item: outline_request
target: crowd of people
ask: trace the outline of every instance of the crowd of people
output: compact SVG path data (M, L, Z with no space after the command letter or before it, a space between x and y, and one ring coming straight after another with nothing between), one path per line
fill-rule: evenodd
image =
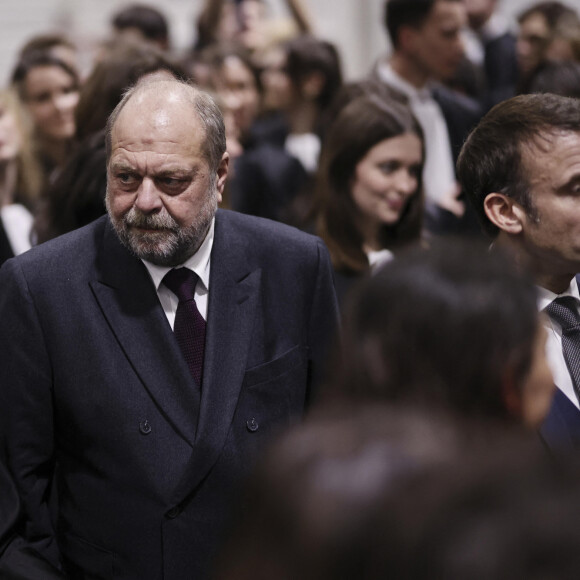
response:
M77 48L66 36L45 30L22 46L7 86L0 90L0 480L0 578L8 580L109 579L343 580L391 578L574 578L578 576L580 452L580 106L580 12L558 1L532 3L511 27L494 0L385 0L383 27L393 49L348 83L343 77L339 47L317 35L304 0L287 0L284 18L270 16L266 0L206 0L198 16L195 40L187 54L175 54L165 14L153 5L132 4L111 16L111 35L98 46L90 71L79 70Z

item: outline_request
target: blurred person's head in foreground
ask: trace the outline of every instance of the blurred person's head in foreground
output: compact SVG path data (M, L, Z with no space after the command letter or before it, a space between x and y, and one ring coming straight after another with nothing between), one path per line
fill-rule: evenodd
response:
M435 244L428 250L417 248L401 254L360 285L347 305L342 337L335 363L335 373L329 383L327 396L342 401L383 401L429 408L449 409L464 416L481 417L507 422L520 422L530 427L540 426L549 408L554 388L552 376L545 357L545 334L536 305L536 292L532 283L515 271L510 261L477 245L451 241Z
M429 466L451 464L460 441L449 422L435 416L392 409L377 405L350 409L349 413L329 414L311 418L285 435L269 449L252 475L239 507L229 541L218 562L217 580L294 580L319 580L369 578L365 564L375 546L370 540L374 537L372 523L376 507L400 480Z
M485 452L465 455L450 469L435 469L411 476L376 509L376 536L382 549L369 550L369 555L377 559L368 566L390 572L388 577L421 580L427 578L443 578L447 580L508 580L517 579L535 580L575 578L580 567L580 534L577 523L580 516L580 467L576 456L568 456L556 461L540 447L504 438Z
M305 422L284 435L268 449L249 480L225 548L217 562L216 580L295 580L377 580L385 578L406 578L399 565L408 557L407 544L413 537L399 537L399 529L411 530L421 514L415 514L411 501L393 517L392 500L412 485L412 492L404 495L405 499L415 496L420 504L423 495L429 496L429 480L443 474L455 482L453 477L476 458L485 459L507 448L517 457L545 455L544 451L529 434L498 428L491 432L483 430L481 424L456 422L434 410L398 408L373 403L369 405L354 405L345 410L327 409L312 415Z

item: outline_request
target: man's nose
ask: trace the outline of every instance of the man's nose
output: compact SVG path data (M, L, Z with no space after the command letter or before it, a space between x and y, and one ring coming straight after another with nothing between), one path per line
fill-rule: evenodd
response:
M151 213L159 211L162 207L162 201L156 186L152 179L145 177L143 180L138 189L134 205L138 209L144 213Z

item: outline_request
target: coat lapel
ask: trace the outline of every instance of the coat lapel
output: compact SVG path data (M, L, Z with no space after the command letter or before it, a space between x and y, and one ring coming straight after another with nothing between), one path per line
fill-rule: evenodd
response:
M146 389L178 432L193 446L195 440L197 412L199 408L199 395L158 299L154 286L143 263L131 255L120 243L110 224L106 224L97 280L91 283L92 290L108 323L116 337L122 350Z
M175 493L175 503L181 502L205 476L217 459L222 449L232 422L245 372L258 299L261 275L260 269L251 266L252 261L245 248L244 239L229 224L230 212L217 211L214 244L212 248L207 329L201 406L196 443L196 447L190 467Z

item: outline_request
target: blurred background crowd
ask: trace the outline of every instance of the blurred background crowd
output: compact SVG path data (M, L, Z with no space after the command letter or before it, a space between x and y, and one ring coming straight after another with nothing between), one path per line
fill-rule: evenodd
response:
M207 0L179 15L171 2L164 8L119 2L107 13L99 3L99 17L75 3L42 3L43 16L16 45L4 50L6 80L2 92L2 220L3 258L84 224L104 212L104 123L125 89L146 75L167 74L191 80L217 97L226 120L232 169L223 207L285 222L322 235L331 252L341 295L364 270L390 258L397 249L426 235L448 234L479 235L479 228L457 185L453 165L468 132L492 105L515 94L539 91L578 95L579 20L573 3L502 2L495 0L467 0L467 20L451 15L448 39L418 38L416 55L397 45L398 29L410 21L404 13L387 18L382 1L351 7L358 15L344 23L348 2L331 14L316 1ZM416 118L415 140L404 139L409 159L408 201L381 217L365 193L376 184L360 164L379 143L409 132ZM27 28L10 25L14 14L2 22L11 30L3 42ZM407 119L398 104L409 105L415 119ZM353 202L363 214L353 220ZM421 101L421 89L429 89L429 98Z

